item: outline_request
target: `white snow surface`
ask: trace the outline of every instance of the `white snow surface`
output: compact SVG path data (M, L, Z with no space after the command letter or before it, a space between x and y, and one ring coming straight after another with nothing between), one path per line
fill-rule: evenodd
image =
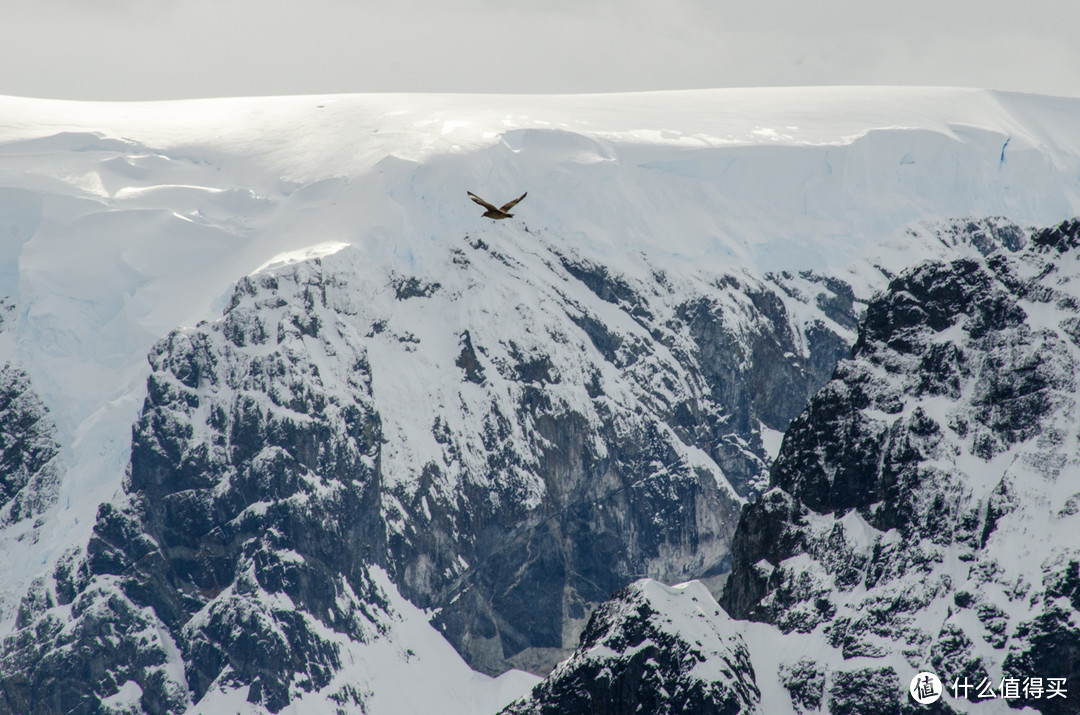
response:
M340 646L343 665L331 683L320 691L312 693L296 690L293 701L280 712L284 715L343 711L369 713L442 713L448 715L471 715L497 712L538 683L539 677L514 669L494 678L472 671L451 646L427 621L428 616L401 596L385 571L372 566L372 576L380 591L387 597L388 607L381 615L379 631L373 628L367 643L359 643L321 626L321 634ZM257 715L266 712L264 708L247 702L248 687L234 688L214 688L188 711L193 714L231 713ZM343 689L355 699L331 700L328 694L341 693Z
M85 544L98 505L119 491L130 448L131 428L144 396L148 349L171 329L217 318L234 282L249 273L343 252L372 278L401 273L438 282L452 244L477 231L489 242L514 242L524 254L537 236L568 254L618 267L629 277L663 269L676 277L809 269L836 272L864 296L882 285L884 273L951 250L928 232L906 230L920 222L1000 214L1022 225L1047 225L1080 213L1080 100L977 90L865 87L721 90L602 95L373 95L230 99L147 103L82 103L0 97L0 294L17 307L5 319L0 361L16 361L28 372L57 425L67 471L58 502L33 542L5 538L5 582L0 591L0 637L12 628L18 596L69 547ZM514 218L492 228L464 193L468 189L498 204L528 191ZM408 636L418 642L439 636L425 624ZM507 686L507 701L532 684L523 679ZM494 315L501 302L498 283L486 295ZM408 395L408 374L395 388ZM463 679L443 685L468 690Z

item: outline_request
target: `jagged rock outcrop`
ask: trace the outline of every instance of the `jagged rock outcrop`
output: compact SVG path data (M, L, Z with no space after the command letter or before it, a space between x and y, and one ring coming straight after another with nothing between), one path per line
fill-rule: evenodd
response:
M0 367L0 529L6 529L18 522L30 519L40 514L55 503L58 493L60 473L59 460L60 448L56 440L56 430L46 409L34 391L29 376L19 366L4 362Z
M945 682L970 678L973 703L980 679L1060 679L1071 695L1080 691L1079 602L1074 595L1080 551L1073 536L1079 496L1077 373L1080 351L1074 334L1080 311L1076 243L1079 221L1032 233L1029 246L1020 252L986 251L987 256L924 263L899 275L868 307L853 354L792 424L771 474L771 490L744 509L733 545L733 568L721 602L732 616L771 624L784 633L822 639L843 663L878 662L904 684L918 670L937 672ZM811 658L798 668L784 661L793 701L825 671L832 682L851 669ZM1018 696L1009 700L1045 713L1076 712L1071 699ZM836 703L829 712L854 712Z
M671 588L647 579L626 587L593 612L577 650L529 695L503 711L504 715L655 713L746 714L759 712L760 694L746 645L706 588L698 581Z
M137 686L141 708L148 712L181 712L215 686L249 687L248 699L276 713L296 691L324 689L340 665L337 638L363 640L377 625L384 601L365 569L380 558L386 534L378 522L380 421L371 406L369 378L361 350L327 329L323 346L342 358L333 366L315 363L303 340L320 329L318 316L302 308L323 285L296 274L241 285L223 321L169 336L149 355L153 369L141 418L135 426L125 499L102 505L86 553L74 553L61 562L51 582L41 581L23 604L15 632L4 645L2 683L8 712L96 712L123 688Z
M1002 249L1014 253L1024 248L1028 242L1027 232L1012 221L1003 217L988 217L938 222L923 222L919 228L933 236L945 246L952 248L970 246L983 256L987 256ZM917 230L909 228L908 235L914 235Z
M11 330L16 305L9 299L0 297L0 573L13 569L19 553L40 540L44 516L57 502L63 470L61 449L52 417L34 388L33 381L20 362L5 348L3 332ZM19 602L23 595L10 578L0 585L0 622L9 622L16 615Z

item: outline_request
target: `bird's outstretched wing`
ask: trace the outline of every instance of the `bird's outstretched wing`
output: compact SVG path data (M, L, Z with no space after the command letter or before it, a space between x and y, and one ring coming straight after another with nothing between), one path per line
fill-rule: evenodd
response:
M527 196L527 192L516 199L509 202L502 206L499 210L503 212L507 212L518 203Z
M496 207L486 201L469 191L467 191L468 196L476 203L484 207L488 210L493 211L499 211Z

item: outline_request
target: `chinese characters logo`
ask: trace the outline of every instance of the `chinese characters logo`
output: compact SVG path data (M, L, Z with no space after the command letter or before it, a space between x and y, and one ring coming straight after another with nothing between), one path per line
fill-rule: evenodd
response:
M942 681L935 674L927 672L920 672L912 678L909 688L910 695L917 703L925 705L933 703L940 699L943 693Z

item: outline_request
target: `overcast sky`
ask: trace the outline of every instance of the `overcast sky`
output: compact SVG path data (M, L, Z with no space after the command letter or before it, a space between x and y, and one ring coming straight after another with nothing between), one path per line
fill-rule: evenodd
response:
M59 98L116 100L354 92L597 92L720 87L837 84L942 85L984 87L1080 96L1080 3L1073 0L823 0L534 0L147 0L0 0L0 94Z

